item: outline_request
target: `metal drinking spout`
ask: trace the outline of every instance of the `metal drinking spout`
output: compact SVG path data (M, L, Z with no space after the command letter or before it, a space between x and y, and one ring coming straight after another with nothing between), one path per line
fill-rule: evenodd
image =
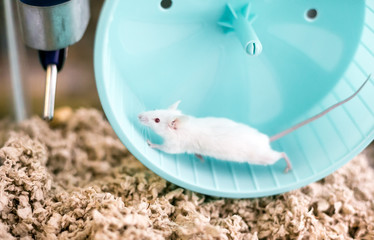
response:
M257 16L251 13L251 3L245 6L237 11L229 4L227 3L225 12L223 18L217 23L223 27L226 33L230 32L234 32L242 45L247 54L252 56L256 56L260 55L263 49L261 42L258 37L256 32L253 27L253 23Z
M54 115L55 95L56 91L57 73L57 67L55 64L51 64L47 66L46 73L45 97L44 101L43 118L48 121L52 120Z
M56 92L57 79L58 71L60 71L63 66L67 53L67 48L66 48L55 51L39 51L39 57L41 64L46 71L45 94L44 102L43 117L45 120L50 121L53 119L54 113L55 98Z

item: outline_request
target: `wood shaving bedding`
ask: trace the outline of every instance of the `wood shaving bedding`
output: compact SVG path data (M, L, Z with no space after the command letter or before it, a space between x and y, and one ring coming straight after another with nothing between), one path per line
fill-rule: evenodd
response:
M254 199L236 200L215 198L194 193L180 188L166 181L147 169L128 152L118 139L100 111L92 109L81 109L74 112L66 108L56 111L56 120L49 125L37 117L25 121L16 126L4 121L0 122L0 239L165 239L374 239L374 168L374 156L372 148L361 154L340 170L320 181L295 191L276 196Z

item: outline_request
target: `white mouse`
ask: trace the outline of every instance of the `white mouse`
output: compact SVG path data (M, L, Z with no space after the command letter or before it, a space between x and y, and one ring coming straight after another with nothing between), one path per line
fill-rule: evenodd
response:
M259 131L244 124L235 122L225 118L216 118L212 117L200 118L196 118L192 116L184 115L178 108L180 101L176 102L167 109L155 110L142 113L138 116L140 122L144 125L149 127L156 133L162 137L164 141L162 145L152 143L148 140L147 142L150 147L172 154L183 154L181 153L195 154L198 158L202 160L203 156L207 156L223 160L239 162L247 162L252 164L265 165L269 165L273 164L283 157L287 163L286 172L292 169L291 163L286 153L276 151L272 149L270 143L324 115L355 97L369 80L370 76L367 79L356 92L346 99L335 104L319 114L304 121L272 137L267 136Z

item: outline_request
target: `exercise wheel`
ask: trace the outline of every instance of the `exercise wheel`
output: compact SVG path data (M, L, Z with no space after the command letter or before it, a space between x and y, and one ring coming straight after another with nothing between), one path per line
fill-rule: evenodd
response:
M258 166L245 163L235 163L208 158L203 163L192 155L171 155L149 148L146 139L156 142L160 140L153 132L138 123L137 116L140 112L168 107L177 100L182 100L179 108L186 114L201 117L223 117L247 124L271 136L284 130L318 113L352 94L374 70L374 1L356 0L286 0L280 1L244 0L107 0L104 5L97 30L95 48L95 70L97 87L105 113L119 138L130 151L147 167L162 177L178 185L194 191L210 195L234 198L256 197L277 194L301 187L326 176L342 166L365 148L374 139L374 81L369 82L356 98L335 110L273 143L273 148L287 153L293 165L293 170L287 174L282 173L286 163L282 159L272 166Z

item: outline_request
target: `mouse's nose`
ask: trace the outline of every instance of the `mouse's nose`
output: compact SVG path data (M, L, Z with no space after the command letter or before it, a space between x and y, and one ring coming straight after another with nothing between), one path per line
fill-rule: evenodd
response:
M147 122L147 119L144 115L140 114L138 116L139 121L145 123L143 122Z

